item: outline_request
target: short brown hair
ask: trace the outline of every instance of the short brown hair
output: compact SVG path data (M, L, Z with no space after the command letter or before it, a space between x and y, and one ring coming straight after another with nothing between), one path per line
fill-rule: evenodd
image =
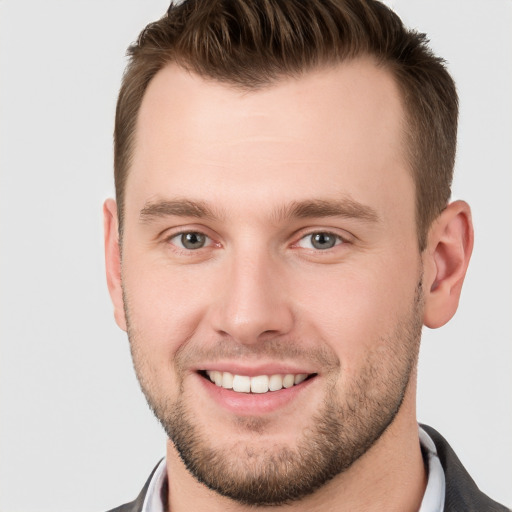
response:
M406 29L397 15L382 3L374 0L187 0L177 5L172 4L164 17L146 27L137 40L128 50L129 60L117 102L114 139L114 159L116 194L121 234L123 219L125 186L132 156L137 116L147 86L156 73L168 63L173 62L201 76L248 90L255 90L272 84L282 77L294 77L314 68L368 55L391 72L401 92L406 114L405 145L416 188L416 217L420 250L424 249L429 226L449 202L455 155L458 111L458 100L454 82L445 68L444 61L432 53L425 34Z

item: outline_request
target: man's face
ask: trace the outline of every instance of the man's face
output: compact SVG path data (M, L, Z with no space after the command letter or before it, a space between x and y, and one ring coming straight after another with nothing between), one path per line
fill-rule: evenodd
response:
M148 401L191 472L206 485L242 503L279 503L301 498L344 470L366 453L394 419L413 414L410 397L422 322L421 266L414 215L414 185L405 160L403 144L404 115L396 86L386 71L366 59L279 82L257 92L244 92L202 79L171 65L158 73L149 86L140 109L133 160L126 188L122 273L126 320L136 372Z

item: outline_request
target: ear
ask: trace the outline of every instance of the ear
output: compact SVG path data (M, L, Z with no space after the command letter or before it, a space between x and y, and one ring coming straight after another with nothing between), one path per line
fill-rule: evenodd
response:
M448 322L456 312L464 279L472 251L474 238L470 207L463 201L456 201L448 205L434 222L429 232L427 247L423 254L424 274L425 305L424 312L424 324L431 328L437 328Z
M122 284L121 275L121 257L118 228L117 205L113 199L107 199L103 206L104 228L105 256L107 284L114 308L114 316L117 324L122 330L127 331L123 300Z

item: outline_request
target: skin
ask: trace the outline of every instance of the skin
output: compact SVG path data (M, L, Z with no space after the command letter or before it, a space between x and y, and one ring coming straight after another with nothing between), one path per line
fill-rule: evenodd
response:
M415 370L419 336L396 332L403 322L440 327L455 313L473 242L469 205L459 200L449 205L431 227L426 250L420 254L414 214L414 182L407 166L402 139L404 114L398 90L390 74L366 58L327 69L320 69L257 91L245 92L200 78L171 64L158 73L148 87L139 114L134 155L127 184L122 264L115 201L107 200L104 206L107 278L118 326L129 331L134 364L143 389L164 412L180 402L213 449L220 449L242 471L250 463L248 451L262 457L286 448L296 451L305 432L312 430L327 398L346 406L370 370L374 375L365 400L398 395L397 373L407 377L403 400L390 425L371 447L344 471L310 495L284 506L288 510L418 510L427 480L419 447L415 408L416 377ZM262 401L239 412L212 398L197 370L220 366L244 375L270 374L283 367L317 375L283 404ZM167 449L171 510L246 510L245 506L208 489L189 473L170 440ZM299 202L335 203L343 214L325 216L318 208L309 216L297 216L292 207ZM209 238L206 246L196 251L180 248L180 232L201 232ZM312 248L310 234L319 232L336 234L337 244L327 251ZM193 215L182 208L184 198L209 209Z

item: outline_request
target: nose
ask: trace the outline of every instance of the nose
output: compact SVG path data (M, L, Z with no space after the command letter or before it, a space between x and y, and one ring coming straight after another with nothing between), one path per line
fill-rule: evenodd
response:
M212 325L218 334L229 337L241 344L248 345L259 343L265 339L274 338L290 332L294 321L290 298L287 292L285 270L282 262L276 261L268 254L263 253L257 254L234 254L227 260L224 274L213 310Z

